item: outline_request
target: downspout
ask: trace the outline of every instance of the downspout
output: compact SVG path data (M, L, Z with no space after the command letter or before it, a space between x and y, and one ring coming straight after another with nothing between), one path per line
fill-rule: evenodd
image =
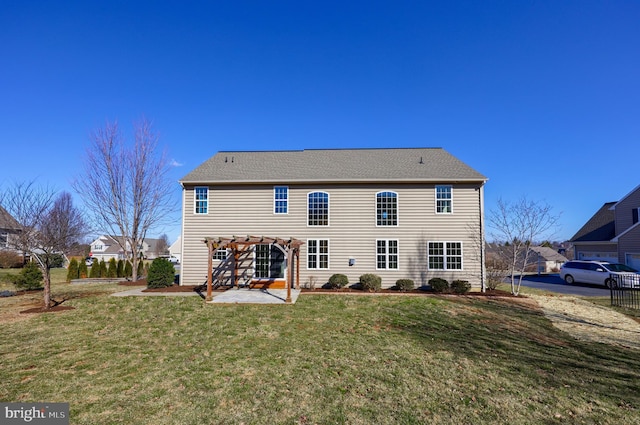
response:
M484 183L482 183L479 188L479 213L480 235L480 247L481 277L481 292L486 292L486 280L485 257L485 245L484 222L483 218L484 216L484 197L483 195Z

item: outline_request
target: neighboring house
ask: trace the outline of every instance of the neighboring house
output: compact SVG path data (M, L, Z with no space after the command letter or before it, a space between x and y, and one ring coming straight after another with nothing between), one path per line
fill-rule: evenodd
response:
M640 270L640 227L638 218L640 207L640 186L638 186L619 201L605 203L573 237L570 241L574 243L575 259L580 260L596 260L623 263Z
M120 236L101 235L92 242L90 246L91 251L90 255L99 261L103 260L106 262L113 258L117 260L123 259L127 259L131 257L131 251L128 244L121 244L117 242L124 239ZM140 248L140 251L145 259L153 260L164 253L159 253L157 248L160 240L158 239L145 238ZM126 252L122 249L121 245L125 245L127 248Z
M169 247L169 253L170 257L177 259L177 262L181 262L182 252L182 240L180 236L179 236L175 242Z
M11 249L11 238L18 234L20 230L20 226L18 222L0 205L0 249Z
M212 255L212 269L222 274L230 261L236 261L234 283L256 282L276 286L295 272L297 283L314 282L321 286L335 273L347 274L350 283L357 283L361 274L374 273L381 277L383 287L392 287L399 278L412 278L417 286L426 284L431 277L467 280L478 287L483 279L484 201L484 185L487 178L440 148L399 148L395 149L351 149L239 152L219 152L181 179L183 198L182 243L180 284L185 285L203 284L208 278L208 256ZM239 274L237 263L245 261L245 267Z
M532 252L530 256L530 261L534 266L537 273L557 273L561 265L569 260L563 255L559 253L554 249L547 246L535 246L529 248Z

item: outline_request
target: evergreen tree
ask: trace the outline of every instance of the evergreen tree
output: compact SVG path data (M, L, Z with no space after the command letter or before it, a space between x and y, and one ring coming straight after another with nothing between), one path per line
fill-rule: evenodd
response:
M106 263L103 258L100 262L99 266L100 276L98 276L102 278L107 277L107 267Z
M107 273L107 277L110 278L116 278L117 276L117 264L115 258L111 258L109 261Z
M93 261L92 265L90 268L90 272L89 277L92 278L99 278L100 276L100 266L98 261Z
M144 274L144 261L140 260L138 263L137 270L137 276L138 278L142 278Z
M88 268L85 261L81 261L79 264L78 269L78 277L81 279L87 278L89 274L88 269Z
M120 278L125 277L124 274L124 261L121 259L119 259L117 263L117 270L116 268L117 277Z
M130 261L128 259L125 264L124 271L124 277L129 278L133 277L132 276L132 265Z
M76 258L72 258L70 261L68 268L67 277L66 281L69 282L73 279L77 279L79 276L79 270L78 266L79 266L78 262Z

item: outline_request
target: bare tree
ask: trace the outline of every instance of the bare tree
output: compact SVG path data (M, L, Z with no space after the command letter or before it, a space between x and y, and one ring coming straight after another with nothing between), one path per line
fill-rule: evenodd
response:
M158 240L157 244L156 245L156 255L158 256L167 254L170 246L168 236L167 234L162 234Z
M174 207L171 197L171 183L168 178L169 163L164 155L157 152L158 138L149 121L143 119L134 125L134 142L132 146L126 144L116 122L106 124L104 128L96 130L91 137L92 143L87 152L82 174L73 184L74 189L81 195L97 229L107 230L116 239L123 251L133 262L133 280L137 280L137 264L140 257L139 252L148 231L163 222Z
M13 217L17 222L19 226L18 232L9 239L12 248L29 255L32 260L36 262L43 274L44 282L43 300L45 309L52 307L51 292L51 278L50 269L55 256L68 253L69 249L83 237L86 229L85 222L79 210L73 206L71 195L66 192L61 192L56 198L53 189L36 187L34 183L17 183L5 192L2 200L3 206Z
M497 254L508 266L510 276L511 290L512 295L519 295L522 279L527 267L533 264L530 247L535 241L550 237L554 232L559 220L559 215L554 214L550 205L541 202L531 201L522 197L518 202L510 203L499 199L495 210L491 211L488 218L488 224L492 231L491 236L497 244Z

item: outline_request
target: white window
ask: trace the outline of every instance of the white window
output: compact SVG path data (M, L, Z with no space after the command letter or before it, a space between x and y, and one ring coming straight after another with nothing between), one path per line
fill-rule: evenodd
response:
M397 193L388 191L383 192L376 193L376 226L398 226L398 198Z
M452 213L452 185L437 185L436 188L436 213L441 214Z
M194 192L195 198L195 202L194 206L195 210L195 214L208 214L208 187L195 187Z
M288 214L288 186L274 186L274 214Z
M329 269L329 241L320 239L311 239L307 241L307 269L315 270L316 269Z
M213 260L217 260L222 261L227 259L231 251L227 249L220 249L216 251L213 256Z
M428 242L428 270L462 270L463 263L462 248L462 242Z
M329 194L325 192L312 192L308 194L308 226L329 226Z
M285 267L286 265L284 252L276 244L259 244L254 246L255 260L254 266L255 270L254 277L264 279L269 278L267 279L285 278Z
M376 268L380 270L385 269L398 269L398 240L377 240L376 243L377 247L376 256Z

